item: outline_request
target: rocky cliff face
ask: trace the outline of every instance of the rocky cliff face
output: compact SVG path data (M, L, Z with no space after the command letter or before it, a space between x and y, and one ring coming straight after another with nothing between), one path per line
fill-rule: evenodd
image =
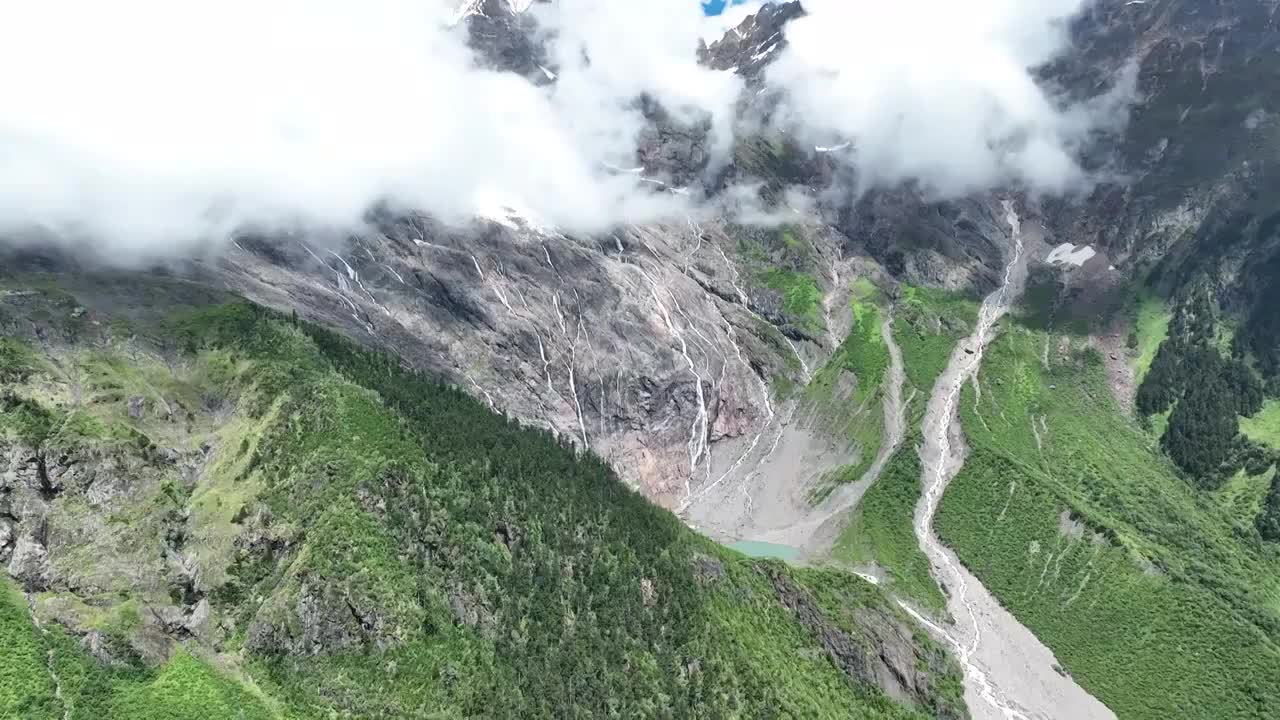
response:
M1274 210L1278 124L1273 88L1280 69L1280 37L1277 32L1277 4L1267 0L1137 3L1114 0L1095 3L1072 29L1078 51L1042 71L1045 77L1077 94L1089 91L1128 64L1136 72L1138 97L1124 134L1100 142L1093 152L1093 164L1115 176L1115 181L1101 183L1088 198L1046 203L1048 220L1073 242L1105 248L1127 267L1138 269L1164 257L1184 255L1193 246L1232 244L1218 235L1224 227L1239 221L1238 215L1266 216Z
M198 638L209 643L222 639L224 633L210 623L207 579L202 577L196 553L184 547L190 527L179 497L191 492L211 450L194 453L78 437L63 429L60 436L41 442L0 438L0 562L29 595L48 599L39 608L42 619L55 620L84 632L85 646L107 663L125 660L121 653L155 663L168 657L175 639ZM129 629L129 644L112 650L100 645L101 599L131 597L146 609Z
M693 484L728 465L716 447L759 429L779 378L802 383L805 370L825 352L826 333L786 316L780 297L741 270L729 255L739 253L732 229L716 224L628 228L603 238L575 238L535 227L515 216L461 233L434 226L426 219L391 222L378 237L355 238L334 251L302 241L280 245L243 241L212 273L222 282L252 298L346 330L357 338L393 349L410 363L439 372L501 411L551 428L610 460L632 482L660 501L675 507ZM817 228L798 231L815 256L837 256L830 234Z

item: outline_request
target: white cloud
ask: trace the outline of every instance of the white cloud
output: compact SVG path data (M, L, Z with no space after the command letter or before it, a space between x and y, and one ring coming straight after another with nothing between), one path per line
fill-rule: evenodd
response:
M600 148L631 148L643 122L633 103L642 92L650 95L683 122L692 123L708 116L712 123L712 152L722 157L731 145L734 106L743 84L733 73L714 71L698 65L696 55L701 35L699 6L690 0L648 0L642 3L625 0L557 0L552 4L537 6L535 10L552 39L552 51L560 71L554 98L580 138L604 139ZM628 168L633 158L629 152L627 157L605 158L610 162Z
M811 221L817 211L817 203L806 188L788 187L783 189L780 201L775 206L766 209L760 201L760 193L763 183L730 185L717 195L701 212L710 217L727 218L738 224L765 227L775 227L787 224Z
M386 198L459 222L496 196L533 208L548 221L569 229L592 229L669 214L679 198L640 187L634 177L610 175L599 163L633 154L639 113L627 103L641 89L686 107L727 110L734 87L695 65L696 32L663 32L631 3L561 2L544 15L562 36L557 48L586 47L593 63L563 62L558 87L539 89L518 76L477 69L462 27L448 28L457 3L440 0L228 0L188 2L169 0L43 0L37 3L7 3L0 11L0 85L0 233L14 233L33 226L92 237L110 250L143 253L184 248L223 235L243 223L349 225L372 203ZM680 0L660 0L669 21Z
M1024 184L1038 191L1054 193L1070 190L1087 180L1076 161L1077 150L1094 126L1112 121L1123 107L1114 96L1111 103L1062 109L1036 83L1029 72L1068 49L1067 21L1081 10L1088 0L805 0L806 16L791 22L785 32L790 46L769 71L769 81L789 89L789 119L808 140L829 146L850 139L863 187L889 185L914 180L938 195L956 195L1011 184Z
M181 252L222 239L242 224L349 226L374 202L385 200L457 223L502 204L529 209L543 221L568 230L589 231L689 212L688 199L608 167L633 168L637 135L644 124L634 99L645 92L683 119L711 118L713 155L732 147L733 108L741 89L737 77L697 66L696 49L709 24L693 0L560 0L531 7L547 32L557 83L539 88L520 77L477 68L464 27L450 27L458 0L43 0L0 5L0 214L0 235L16 236L36 227L90 240L115 257ZM1081 178L1072 154L1102 106L1057 110L1026 72L1065 47L1059 20L1077 11L1084 0L896 0L805 0L810 13L788 29L791 46L769 77L792 90L792 118L815 139L855 139L862 176L882 184L916 178L941 192L961 192L1020 180L1048 190L1064 189Z

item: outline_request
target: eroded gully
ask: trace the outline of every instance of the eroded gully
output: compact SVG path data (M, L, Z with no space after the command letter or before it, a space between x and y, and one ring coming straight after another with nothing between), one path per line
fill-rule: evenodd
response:
M1020 291L1026 277L1022 222L1010 202L1003 205L1013 238L1012 254L999 289L983 300L974 332L956 347L945 370L935 385L923 420L922 473L922 495L915 513L914 530L921 547L929 559L935 579L948 591L947 608L955 624L935 623L904 604L905 609L951 646L964 671L966 702L975 720L1029 720L1114 718L1114 714L1071 679L1055 670L1058 666L1052 652L1003 608L940 540L931 527L945 489L963 465L965 449L959 427L957 408L964 383L975 376L998 323Z
M803 548L804 558L827 557L844 527L843 520L852 509L857 506L866 492L878 479L884 468L902 443L906 429L905 404L902 395L905 378L905 368L901 352L895 341L892 330L893 318L889 316L883 319L880 329L882 339L890 356L890 362L883 388L883 440L874 460L862 477L855 482L841 485L828 496L813 512L812 517L795 523L787 530L791 537L782 538ZM858 575L878 585L879 579L871 574L855 571Z

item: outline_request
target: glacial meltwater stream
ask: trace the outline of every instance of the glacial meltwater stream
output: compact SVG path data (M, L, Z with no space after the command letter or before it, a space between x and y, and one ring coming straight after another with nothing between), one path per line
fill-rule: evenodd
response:
M999 289L983 300L974 332L959 344L934 388L923 420L922 475L923 492L915 513L914 530L921 547L929 559L936 580L948 591L947 609L956 622L949 626L932 622L904 604L905 609L952 647L965 673L966 701L975 720L1032 720L1114 718L1114 714L1058 669L1053 653L1003 608L940 540L931 527L945 489L963 465L965 449L959 427L957 408L964 383L976 375L997 323L1019 294L1026 274L1022 223L1011 202L1005 201L1004 208L1013 239L1012 254Z

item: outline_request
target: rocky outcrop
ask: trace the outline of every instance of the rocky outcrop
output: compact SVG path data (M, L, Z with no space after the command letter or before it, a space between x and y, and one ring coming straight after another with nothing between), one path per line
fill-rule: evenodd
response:
M550 82L554 74L553 64L542 45L535 40L536 22L528 12L516 12L510 0L478 0L465 19L470 45L491 69L516 73L536 84L545 84Z
M800 1L767 3L723 37L700 51L700 60L708 66L718 70L731 70L749 79L758 79L775 57L785 48L787 43L784 33L785 24L804 13Z
M43 457L40 452L24 445L0 442L0 561L7 561L6 569L9 575L30 591L38 591L48 588L50 577L48 555L45 545L48 533L47 521L48 501L61 485L57 479L51 480Z
M49 588L50 574L48 553L41 538L30 532L25 532L19 535L13 547L7 569L9 575L17 581L29 592L37 592Z
M159 662L168 659L175 642L194 637L210 644L220 640L209 602L197 588L189 553L178 552L186 534L187 515L176 507L183 487L189 487L179 467L183 452L158 452L145 442L117 442L113 439L58 434L29 443L0 438L0 565L30 598L35 612L82 636L82 643L92 655L112 664L127 665L134 661ZM125 604L135 619L107 633L100 626ZM120 417L137 420L134 401L120 401Z
M266 654L302 656L328 654L369 645L387 647L392 641L391 626L379 611L365 606L349 594L341 583L321 578L305 578L286 584L257 615L247 629L246 648Z
M644 167L646 176L654 180L657 187L685 192L691 186L698 185L707 179L706 174L711 168L712 152L709 145L712 128L709 117L697 122L680 122L658 104L642 97L639 102L647 122L636 141L638 165Z
M867 193L855 202L841 209L837 226L854 243L880 262L891 275L916 283L963 291L975 290L984 293L994 288L999 280L998 268L1006 241L997 213L998 203L986 196L947 201L927 202L916 188L906 187L894 190Z
M857 608L856 632L850 627L843 627L830 619L809 592L769 565L759 565L756 569L768 579L781 602L811 632L820 640L834 664L856 683L864 683L881 689L891 698L927 711L935 718L968 718L968 713L961 699L955 698L950 702L938 697L936 685L939 679L954 671L953 663L940 648L924 648L916 640L916 628L908 619L886 608Z
M13 550L16 543L16 539L15 528L12 517L4 516L0 516L0 564L7 563L12 556Z

